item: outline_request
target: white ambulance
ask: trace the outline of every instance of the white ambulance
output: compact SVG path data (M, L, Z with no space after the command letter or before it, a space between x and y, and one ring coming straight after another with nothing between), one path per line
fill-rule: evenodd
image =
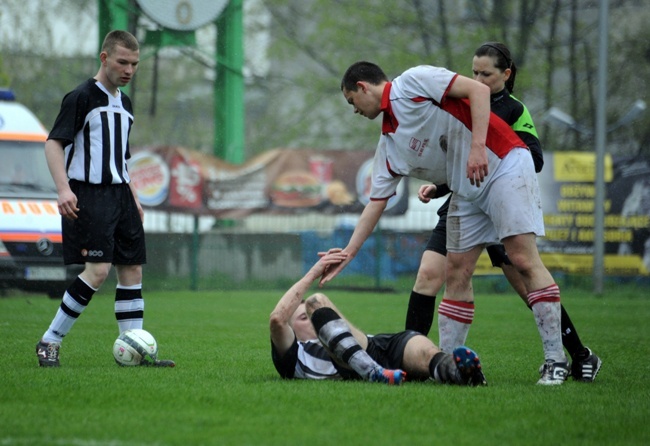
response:
M64 267L62 249L61 218L58 212L56 190L47 166L43 147L47 136L46 130L34 114L24 106L16 102L11 90L0 90L0 295L7 295L11 288L32 292L42 292L54 298L60 298L66 287L81 270L80 266Z

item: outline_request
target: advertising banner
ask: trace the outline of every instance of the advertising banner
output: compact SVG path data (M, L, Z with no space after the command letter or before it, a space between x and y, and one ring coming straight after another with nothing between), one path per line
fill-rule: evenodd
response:
M273 214L293 214L316 212L325 214L360 213L369 199L370 176L374 151L356 151L277 149L266 152L241 165L232 165L213 156L182 148L165 146L135 150L129 165L129 171L143 206L165 211L215 216L226 219L243 218L254 213ZM546 236L538 238L538 248L548 270L579 274L592 274L594 249L596 154L585 152L556 152L545 154L545 165L538 178L542 199ZM650 159L637 157L608 157L605 161L604 241L606 274L618 276L650 276ZM408 186L404 177L396 195L390 199L387 215L406 214L408 207ZM500 270L492 266L485 252L478 261L476 274L501 274ZM399 260L393 259L390 263L395 267ZM403 233L402 237L417 236Z
M229 164L213 156L179 147L161 146L133 150L133 155L129 162L129 172L142 205L164 211L208 215L226 219L242 218L253 213L287 214L314 211L331 214L346 213L360 213L369 199L373 151L355 151L276 149L264 153L241 165ZM405 213L408 207L408 195L407 178L403 178L396 195L389 199L386 215L396 215Z
M538 176L542 199L546 236L538 239L538 248L545 264L549 270L580 274L593 274L593 265L595 228L596 160L594 153L580 152L556 152L545 154L544 168ZM637 157L615 157L607 156L605 160L604 244L605 250L604 263L606 275L623 276L650 275L650 159ZM487 256L482 256L481 265L477 272L494 274L495 268L491 267Z

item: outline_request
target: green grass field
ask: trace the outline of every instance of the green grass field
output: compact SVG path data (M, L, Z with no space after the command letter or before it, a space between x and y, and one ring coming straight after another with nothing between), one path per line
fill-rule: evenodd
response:
M62 345L60 369L40 369L33 348L56 311L59 301L32 295L0 298L0 335L3 347L0 381L0 445L313 445L427 445L431 444L546 445L650 445L650 384L650 349L648 345L650 305L647 289L608 292L606 297L592 297L589 292L563 291L563 301L584 340L605 362L595 384L569 382L554 388L535 386L543 354L532 314L513 293L477 295L475 320L467 343L480 353L489 387L469 388L410 382L398 388L359 382L290 382L279 379L270 360L268 317L282 291L174 292L147 292L145 328L158 339L160 356L177 361L175 369L121 368L115 365L110 349L117 334L111 294L97 294ZM370 333L401 331L408 294L375 294L333 290L327 293L352 322ZM431 337L438 339L435 325Z

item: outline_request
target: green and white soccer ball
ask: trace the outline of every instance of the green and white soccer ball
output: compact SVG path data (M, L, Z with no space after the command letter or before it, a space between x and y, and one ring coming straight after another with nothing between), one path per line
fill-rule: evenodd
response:
M157 358L158 348L155 338L148 332L142 329L131 329L125 331L119 335L113 346L113 354L117 363L122 366L128 366L149 365L154 364Z

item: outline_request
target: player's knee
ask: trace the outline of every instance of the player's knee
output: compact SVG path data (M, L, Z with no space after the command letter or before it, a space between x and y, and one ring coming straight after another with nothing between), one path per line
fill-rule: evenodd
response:
M520 274L525 274L535 268L535 263L531 257L522 253L512 253L507 255L511 264Z
M315 293L309 297L305 300L305 304L306 310L308 314L312 314L316 310L323 307L331 306L329 300L325 294L321 293Z
M87 282L94 288L98 289L104 282L107 278L109 274L111 267L110 263L99 263L95 264L86 264L86 268L84 270L81 275L83 279Z
M435 293L442 285L445 279L445 273L444 268L439 269L426 267L421 266L417 274L414 289L418 290L427 291ZM425 291L423 294L427 294Z

